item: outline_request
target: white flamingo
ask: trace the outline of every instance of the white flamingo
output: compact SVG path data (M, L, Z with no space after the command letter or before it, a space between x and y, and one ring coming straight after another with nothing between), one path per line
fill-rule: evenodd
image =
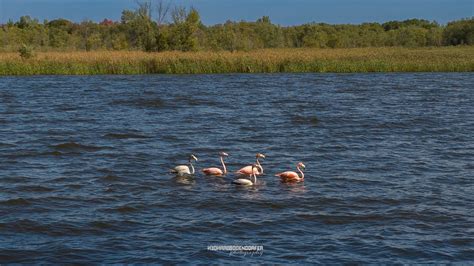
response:
M193 164L193 160L196 161L198 161L198 159L195 155L191 154L189 158L189 166L187 165L179 165L171 169L171 173L173 173L179 176L193 175L195 172L195 170Z

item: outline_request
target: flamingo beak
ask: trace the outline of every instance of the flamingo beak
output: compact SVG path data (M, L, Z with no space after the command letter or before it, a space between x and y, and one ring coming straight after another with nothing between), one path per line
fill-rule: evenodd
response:
M221 156L229 156L227 153L223 152L221 152Z
M198 161L198 158L196 156L192 155L191 154L191 159L195 159L193 160Z
M265 155L260 153L256 155L258 156L256 157L263 158L264 160L265 156Z

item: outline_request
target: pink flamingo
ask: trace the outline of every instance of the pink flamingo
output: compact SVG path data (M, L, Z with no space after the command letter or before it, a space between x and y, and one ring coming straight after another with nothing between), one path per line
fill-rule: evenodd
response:
M253 167L253 165L246 166L237 171L236 173L240 175L250 175L254 173L257 175L262 175L263 173L263 168L260 163L259 160L259 158L265 159L265 155L260 153L257 153L256 156L256 167ZM260 172L259 170L260 168Z
M228 173L225 165L223 157L227 157L228 155L228 154L224 152L220 152L219 154L220 156L220 160L222 164L223 170L220 169L216 167L202 169L202 172L207 175L218 176L222 176Z
M233 184L245 186L252 186L257 184L257 179L256 174L258 171L258 166L255 164L254 164L250 166L251 168L251 173L249 174L249 178L251 179L244 178L240 178L232 182ZM256 171L253 171L254 170Z
M276 174L275 176L276 176L280 177L282 182L300 182L304 181L304 174L302 170L299 168L305 169L305 165L301 162L300 161L297 165L297 169L301 174L301 178L296 172L290 171L288 171Z

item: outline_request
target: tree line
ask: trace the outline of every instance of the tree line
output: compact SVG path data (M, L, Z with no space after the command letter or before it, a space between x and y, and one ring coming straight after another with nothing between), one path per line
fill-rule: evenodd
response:
M331 48L378 47L389 46L420 47L429 46L474 45L474 17L450 22L446 25L441 25L436 22L422 19L412 19L401 21L391 21L383 23L343 24L309 23L296 26L282 26L272 23L268 16L264 16L253 22L241 21L228 21L222 24L207 26L201 22L200 15L196 9L177 6L172 7L170 2L159 1L156 3L151 0L141 1L137 0L137 8L133 10L123 10L120 21L104 20L98 23L89 20L77 23L65 19L45 20L41 22L28 16L22 16L17 22L11 21L0 26L0 51L16 51L21 46L27 45L37 50L69 51L74 50L127 50L160 51L174 50L185 51L208 50L213 51L226 50L230 51L269 48L297 48L302 47Z

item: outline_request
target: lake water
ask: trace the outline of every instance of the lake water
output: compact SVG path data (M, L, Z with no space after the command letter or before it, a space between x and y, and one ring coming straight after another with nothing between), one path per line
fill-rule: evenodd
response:
M474 255L474 75L470 73L340 74L97 76L0 77L0 262L141 263L296 263L400 262L408 263L473 262ZM268 155L263 164L266 173L255 187L243 188L232 185L233 173L221 178L205 177L198 173L194 178L176 178L167 173L169 168L186 162L190 152L198 156L197 169L218 165L218 151L229 152L228 167L232 172L253 162L257 151ZM292 185L280 183L275 173L293 169L300 160L307 166L305 182ZM255 254L208 250L210 245L262 245L263 253Z

